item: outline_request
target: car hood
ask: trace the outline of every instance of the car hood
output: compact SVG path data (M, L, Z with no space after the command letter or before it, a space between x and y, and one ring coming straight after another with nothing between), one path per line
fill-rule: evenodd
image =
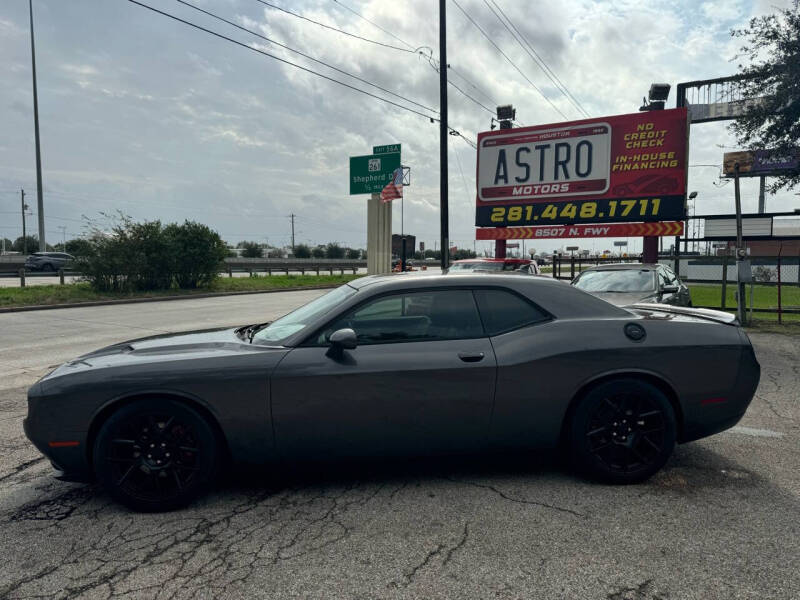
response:
M648 291L646 292L589 292L591 294L617 306L625 306L638 303L657 302L657 298L654 291Z
M83 355L60 366L43 379L47 379L98 368L135 366L150 363L158 363L173 362L194 359L203 359L260 353L284 354L288 349L283 347L251 344L237 335L237 328L218 328L180 333L161 334L114 344Z

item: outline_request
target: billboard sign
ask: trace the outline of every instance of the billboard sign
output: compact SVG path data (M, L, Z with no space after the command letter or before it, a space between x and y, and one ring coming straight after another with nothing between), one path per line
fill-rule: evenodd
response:
M350 195L361 194L379 193L391 179L393 172L401 165L400 152L394 153L378 154L350 157Z
M483 132L478 135L477 188L476 225L484 227L570 223L587 223L679 220L684 218L687 169L688 125L687 110L682 108L539 126Z
M684 229L683 222L659 222L655 223L620 223L561 225L529 227L491 228L476 229L476 239L480 240L501 239L547 239L570 238L623 237L656 236L673 236L682 235ZM614 246L626 246L627 242L614 241Z
M749 177L779 175L797 172L800 167L800 152L792 156L765 150L758 150L754 151L724 152L723 167L723 173L725 177L735 177L735 164L739 162L739 177Z

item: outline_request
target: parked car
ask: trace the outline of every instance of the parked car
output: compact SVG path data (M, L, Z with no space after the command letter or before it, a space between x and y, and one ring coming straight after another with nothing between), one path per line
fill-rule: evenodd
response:
M541 274L536 260L516 258L477 258L454 261L448 269L452 272L474 272L478 271L501 272L520 272L526 274L537 275Z
M616 305L623 306L638 303L657 303L691 307L692 305L689 289L677 276L671 268L665 265L657 264L623 263L600 265L588 268L573 279L572 285Z
M748 338L730 313L653 304L624 309L546 277L511 277L500 274L411 274L402 276L363 277L331 291L274 322L143 338L106 347L61 365L30 387L24 429L29 439L68 480L96 479L119 501L138 510L165 510L187 504L232 466L344 457L449 454L497 449L522 452L530 448L564 448L580 472L608 483L642 482L664 465L677 442L689 442L734 426L744 414L758 385L760 368Z
M69 254L61 252L37 252L28 256L25 261L25 269L33 271L56 271L65 267L70 261L74 260L73 256Z

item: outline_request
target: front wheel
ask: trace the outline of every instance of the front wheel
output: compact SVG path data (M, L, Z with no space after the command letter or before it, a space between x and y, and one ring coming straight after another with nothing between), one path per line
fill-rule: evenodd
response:
M206 420L190 407L171 399L148 399L124 406L113 414L102 426L95 441L93 460L95 473L98 480L115 500L135 510L150 512L172 510L186 505L205 491L216 476L219 462L218 444L213 430Z
M603 383L594 388L579 401L568 429L570 449L573 464L590 478L609 483L624 484L644 481L660 469L666 462L674 449L677 429L674 411L668 399L659 389L645 382L634 379L620 379Z

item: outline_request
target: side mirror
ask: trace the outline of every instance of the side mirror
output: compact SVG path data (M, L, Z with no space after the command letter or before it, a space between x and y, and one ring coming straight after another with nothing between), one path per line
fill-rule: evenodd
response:
M666 286L662 286L660 290L661 294L669 294L676 293L679 291L679 287L674 285L668 285Z
M341 357L344 350L351 350L357 348L357 337L355 331L350 328L344 328L333 332L329 338L330 346L327 353L328 356L337 357Z

